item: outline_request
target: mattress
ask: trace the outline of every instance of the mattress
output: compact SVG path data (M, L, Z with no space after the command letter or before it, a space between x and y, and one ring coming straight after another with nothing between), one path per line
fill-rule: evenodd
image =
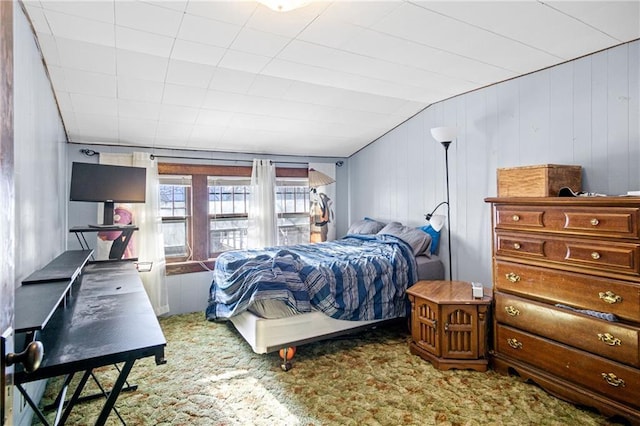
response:
M418 280L444 280L444 266L440 258L435 255L431 255L431 257L423 256L417 256L416 260L418 272Z

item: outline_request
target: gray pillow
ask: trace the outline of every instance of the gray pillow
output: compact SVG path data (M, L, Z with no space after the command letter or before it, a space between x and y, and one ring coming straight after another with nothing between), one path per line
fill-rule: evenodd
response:
M372 235L377 233L386 225L383 223L369 218L357 221L352 224L348 230L347 234L365 234Z
M411 247L415 256L422 255L430 256L429 248L431 244L431 235L428 234L417 228L405 226L398 222L391 222L378 232L379 235L385 234L394 236L402 240Z

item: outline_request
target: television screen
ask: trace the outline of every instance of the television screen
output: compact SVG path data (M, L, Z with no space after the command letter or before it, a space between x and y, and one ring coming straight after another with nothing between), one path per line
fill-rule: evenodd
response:
M104 202L104 225L113 225L113 211L114 203L144 203L146 194L146 168L73 162L72 166L70 196L70 201Z
M73 162L72 167L70 197L71 201L105 202L106 201L126 203L144 203L146 192L146 172L145 168Z

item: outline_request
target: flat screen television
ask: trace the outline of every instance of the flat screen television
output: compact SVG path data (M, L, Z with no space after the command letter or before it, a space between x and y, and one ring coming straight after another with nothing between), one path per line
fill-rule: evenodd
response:
M103 226L113 225L114 203L144 203L146 194L146 168L73 162L72 166L70 196L70 201L99 202L104 202Z

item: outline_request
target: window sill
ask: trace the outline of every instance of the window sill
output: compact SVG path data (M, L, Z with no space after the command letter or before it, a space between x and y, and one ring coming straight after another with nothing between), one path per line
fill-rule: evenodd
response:
M215 259L210 259L205 261L197 261L175 262L166 264L166 274L167 276L201 272L204 272L213 270L215 263Z

